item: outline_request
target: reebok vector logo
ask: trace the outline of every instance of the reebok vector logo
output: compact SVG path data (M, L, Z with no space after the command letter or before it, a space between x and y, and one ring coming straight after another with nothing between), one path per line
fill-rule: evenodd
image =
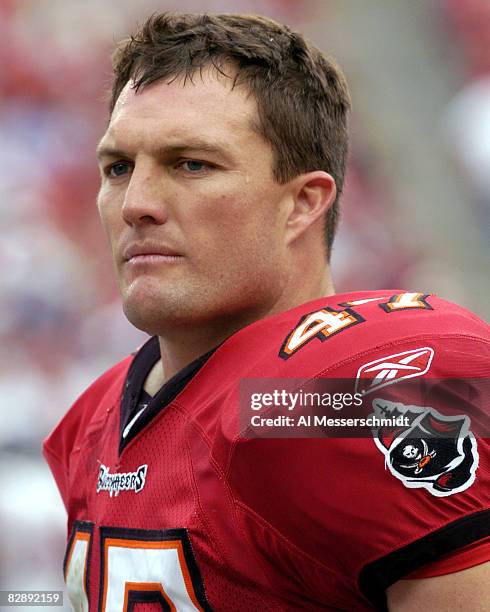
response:
M372 361L360 367L357 373L355 391L365 395L391 384L407 379L424 375L429 370L434 354L434 350L429 347L424 347L395 354Z

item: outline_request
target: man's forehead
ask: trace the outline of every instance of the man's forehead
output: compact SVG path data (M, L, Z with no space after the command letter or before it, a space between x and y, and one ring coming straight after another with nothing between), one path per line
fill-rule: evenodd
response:
M141 147L149 150L165 148L214 149L218 148L233 155L261 137L256 131L257 106L255 100L244 86L232 87L233 80L210 72L196 75L192 80L181 78L168 82L161 80L136 90L133 81L127 83L116 102L110 121L98 147L98 157L110 150L125 150L134 154Z
M159 80L136 90L133 79L127 82L116 102L110 120L110 125L129 115L136 115L143 118L155 115L175 114L183 116L187 120L195 119L202 123L205 118L209 121L218 121L241 125L250 125L257 113L257 105L254 98L245 87L241 85L234 87L234 74L224 75L213 69L209 68L188 77L180 76L166 80Z

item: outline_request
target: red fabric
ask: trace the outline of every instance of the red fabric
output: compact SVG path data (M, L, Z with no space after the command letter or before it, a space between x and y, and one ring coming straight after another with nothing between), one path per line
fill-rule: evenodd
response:
M434 577L461 571L488 561L490 561L490 536L471 544L460 549L456 552L445 556L435 562L422 567L406 576L405 579L420 579Z
M338 378L353 380L366 363L422 347L430 347L435 353L427 377L490 377L490 347L488 327L473 314L431 295L424 306L393 312L380 309L396 291L326 297L245 327L222 344L170 405L163 410L118 454L120 428L119 405L129 358L101 377L75 404L45 443L45 453L55 475L68 511L68 531L91 539L88 560L90 610L96 610L100 598L112 598L118 576L110 573L111 556L103 546L113 531L116 545L127 536L139 541L128 549L128 560L138 547L168 536L185 547L187 537L195 558L196 572L188 552L179 558L182 567L189 567L188 591L203 610L200 588L212 610L288 610L343 609L362 611L373 609L359 589L359 575L366 566L461 519L490 508L490 440L478 439L479 466L474 483L459 492L437 495L425 488L410 488L387 469L385 455L372 439L270 439L245 437L240 422L240 382L247 379ZM287 359L278 356L295 327L312 311L347 308L339 304L364 297L373 300L353 307L359 315L357 322L334 334L310 339ZM106 490L97 490L103 470L133 483L147 465L144 487L112 494ZM175 595L175 584L164 585L170 601ZM141 571L141 562L132 564L119 566ZM434 407L444 413L445 405L435 403Z

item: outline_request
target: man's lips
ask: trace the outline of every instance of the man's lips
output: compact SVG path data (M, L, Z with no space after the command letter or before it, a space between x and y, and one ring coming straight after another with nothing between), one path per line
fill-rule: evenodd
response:
M182 256L174 256L158 254L140 254L132 257L126 261L126 264L131 265L141 264L162 263L171 263L179 261L182 259Z
M163 262L170 262L182 259L183 256L173 248L167 245L151 243L135 243L130 245L123 250L123 259L124 263L140 263Z

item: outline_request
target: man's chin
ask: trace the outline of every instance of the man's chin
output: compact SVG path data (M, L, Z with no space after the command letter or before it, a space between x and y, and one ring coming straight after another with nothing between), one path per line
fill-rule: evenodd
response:
M186 302L182 293L177 294L173 293L166 295L161 292L140 292L136 291L124 297L123 302L123 311L127 319L137 328L151 335L163 335L168 332L171 328L187 323L190 315L187 308L185 308Z
M165 321L166 320L165 311L163 308L150 307L147 305L143 306L139 305L138 306L125 302L123 306L123 311L126 317L131 324L138 329L151 335L161 335L162 331L166 326Z

